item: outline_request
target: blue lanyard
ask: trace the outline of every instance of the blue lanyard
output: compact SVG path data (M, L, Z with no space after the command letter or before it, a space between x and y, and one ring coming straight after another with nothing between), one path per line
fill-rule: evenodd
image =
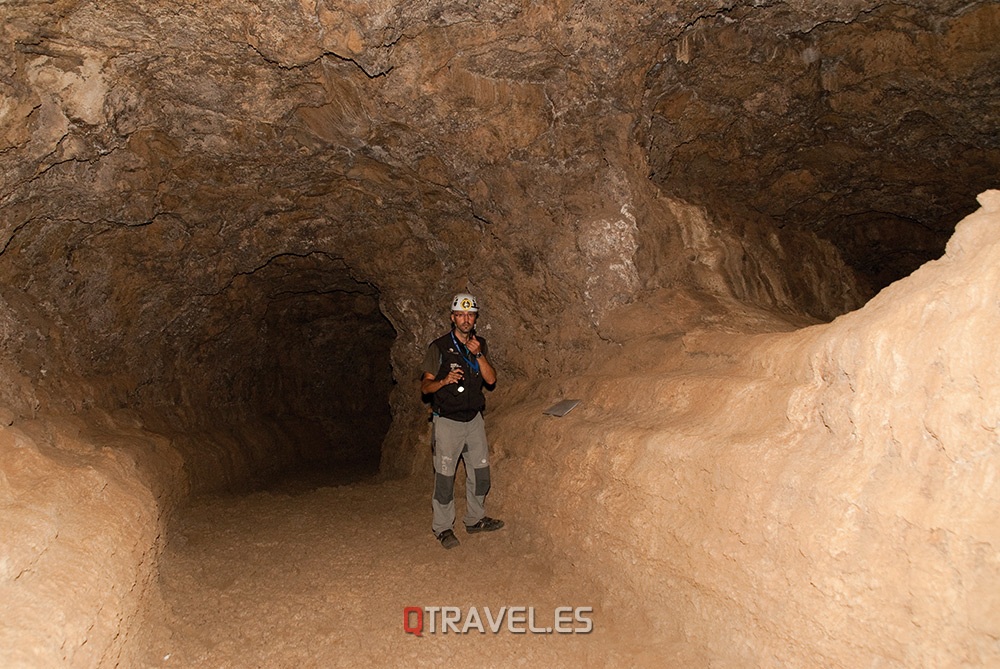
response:
M462 358L467 364L473 373L478 374L479 372L479 363L477 359L465 356L468 349L458 341L454 334L454 328L451 332L452 339Z

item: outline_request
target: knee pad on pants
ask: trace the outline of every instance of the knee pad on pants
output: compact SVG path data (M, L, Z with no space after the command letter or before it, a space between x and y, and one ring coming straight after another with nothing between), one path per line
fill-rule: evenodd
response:
M488 493L491 484L490 467L486 467L474 469L475 481L475 496L484 496Z
M446 505L452 502L454 497L454 485L455 479L454 475L450 476L446 476L439 473L435 473L435 479L434 500L441 504Z

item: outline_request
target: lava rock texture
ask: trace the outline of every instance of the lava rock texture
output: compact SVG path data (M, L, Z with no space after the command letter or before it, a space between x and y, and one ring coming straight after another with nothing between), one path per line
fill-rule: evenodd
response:
M999 173L1000 5L952 0L627 1L219 0L0 0L0 418L5 508L24 521L5 538L21 547L0 568L26 612L58 608L75 635L57 644L25 622L10 663L54 656L77 666L112 665L142 642L131 634L155 575L155 555L169 509L191 492L233 484L303 461L363 467L394 477L427 471L427 409L416 391L417 368L426 344L446 327L450 295L471 290L483 303L481 324L504 382L544 388L620 353L627 343L653 332L652 350L692 329L771 331L828 321L863 305L876 291L941 253L954 225ZM104 573L77 573L80 591L107 593L107 600L64 601L41 585L60 573L59 550L78 556L89 550L65 532L64 507L85 518L118 512L129 521L99 524L119 572L110 591ZM29 492L53 475L74 482L33 504ZM105 496L86 496L80 476L93 476Z

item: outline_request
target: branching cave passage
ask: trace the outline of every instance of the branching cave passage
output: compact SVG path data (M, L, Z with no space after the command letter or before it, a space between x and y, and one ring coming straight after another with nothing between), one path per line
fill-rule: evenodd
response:
M913 272L920 265L940 256L957 220L975 210L975 195L993 186L1000 167L1000 139L996 115L990 111L998 85L997 14L995 3L945 3L933 11L922 11L906 3L879 6L848 21L819 21L789 14L781 3L769 8L741 7L695 22L670 44L647 74L645 103L650 122L642 140L649 153L650 178L664 189L700 203L717 213L737 208L736 217L763 216L781 227L810 231L833 243L873 292Z

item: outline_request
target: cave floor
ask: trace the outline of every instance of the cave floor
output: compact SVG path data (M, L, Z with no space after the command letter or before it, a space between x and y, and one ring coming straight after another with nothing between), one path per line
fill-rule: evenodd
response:
M161 603L156 607L147 663L151 667L248 667L437 666L448 660L472 667L529 666L660 666L635 626L602 606L596 585L577 574L569 562L553 560L514 521L498 532L468 535L461 526L461 503L456 533L462 544L448 552L430 534L430 481L369 481L309 489L285 484L240 495L201 497L176 513L160 566ZM468 626L467 633L441 632L440 614L435 613L435 632L430 633L431 611L424 612L422 636L404 631L405 607L458 607L458 629ZM593 607L580 615L593 623L590 633L578 633L586 624L567 613L566 633L536 633L529 630L553 627L557 607ZM491 632L487 614L496 620L502 606L534 608L533 621L504 617L499 632ZM411 612L407 626L417 627L417 615Z

